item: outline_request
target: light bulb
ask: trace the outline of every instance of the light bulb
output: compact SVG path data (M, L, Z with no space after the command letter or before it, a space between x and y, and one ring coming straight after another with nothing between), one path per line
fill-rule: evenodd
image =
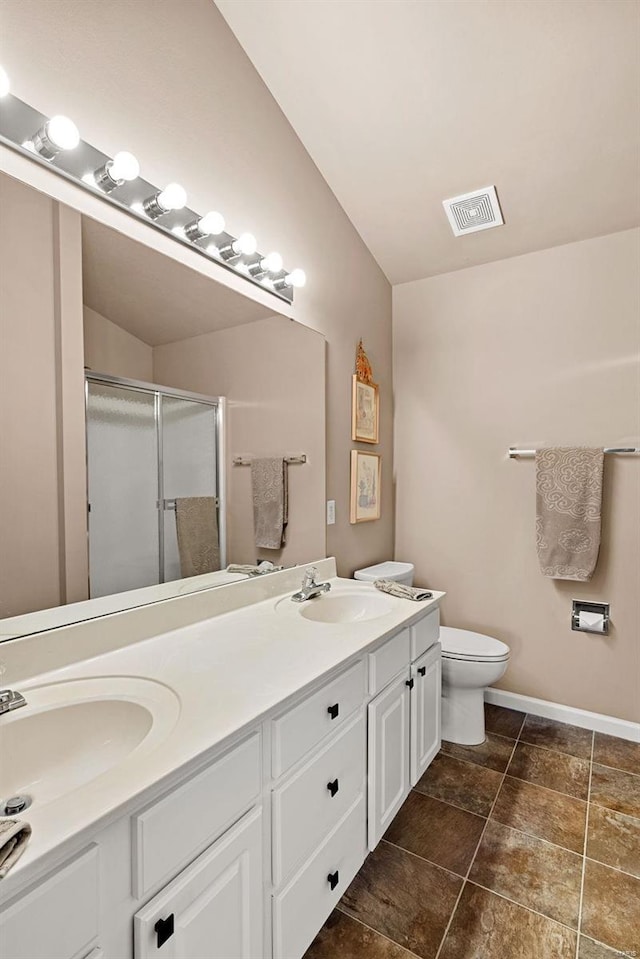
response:
M138 161L134 155L125 151L121 151L115 155L114 160L109 160L92 174L88 174L82 179L91 185L96 186L106 193L111 193L116 187L121 186L126 182L135 180L139 176L140 168Z
M285 283L291 287L300 288L306 284L306 273L300 268L294 270L285 277Z
M196 240L206 236L221 234L225 228L225 221L223 216L219 213L215 211L210 211L202 217L191 222L184 228L184 232L187 238L191 240Z
M140 173L140 166L138 160L132 153L125 151L119 151L114 157L109 168L109 175L116 181L122 181L129 182L137 179Z
M250 233L244 233L231 244L233 251L238 255L253 255L257 249L257 239Z
M75 124L67 117L60 115L56 115L49 120L45 126L46 132L49 139L60 151L73 149L78 146L80 139L79 132Z
M187 199L186 192L182 186L176 183L169 183L165 189L147 198L143 203L143 211L150 218L154 220L172 211L181 209L186 205Z
M174 211L182 209L186 204L187 200L187 196L186 192L182 186L176 183L169 183L157 196L157 203L167 212Z
M276 273L281 271L283 267L283 260L281 255L275 251L270 253L260 260L260 269L266 272Z
M4 68L0 66L0 98L5 97L9 93L10 89L10 83L8 75L4 69Z
M74 149L78 146L80 139L79 131L73 121L63 115L56 115L47 121L37 132L31 141L34 150L44 158L51 161L59 152Z

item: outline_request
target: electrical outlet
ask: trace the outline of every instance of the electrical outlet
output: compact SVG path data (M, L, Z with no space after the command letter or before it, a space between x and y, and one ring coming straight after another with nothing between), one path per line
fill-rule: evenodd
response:
M335 525L335 500L328 500L327 503L327 516L326 521L327 525Z

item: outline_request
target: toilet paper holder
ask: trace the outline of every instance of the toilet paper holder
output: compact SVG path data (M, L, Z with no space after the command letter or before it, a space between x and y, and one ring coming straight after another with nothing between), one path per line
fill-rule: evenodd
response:
M596 603L573 600L571 623L572 630L595 633L607 635L609 632L610 614L609 612L610 608L608 603Z

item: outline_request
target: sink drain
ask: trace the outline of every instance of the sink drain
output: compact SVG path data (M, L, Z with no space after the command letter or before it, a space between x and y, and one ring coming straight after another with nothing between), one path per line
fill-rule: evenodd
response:
M0 803L0 815L5 816L15 816L21 813L31 805L32 801L31 797L24 795L17 795L9 798Z

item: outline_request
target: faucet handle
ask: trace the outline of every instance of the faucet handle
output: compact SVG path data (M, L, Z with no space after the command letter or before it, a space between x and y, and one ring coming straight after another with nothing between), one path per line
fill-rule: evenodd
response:
M317 569L314 565L305 570L304 578L302 584L303 589L316 585L315 578L317 573Z

